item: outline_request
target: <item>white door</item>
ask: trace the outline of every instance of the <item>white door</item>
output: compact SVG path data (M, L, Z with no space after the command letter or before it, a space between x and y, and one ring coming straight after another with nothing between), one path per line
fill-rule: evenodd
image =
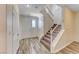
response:
M15 6L13 8L13 16L12 14L13 18L13 22L12 20L13 24L13 53L16 53L18 49L19 45L19 39L20 35L19 22L19 16L17 8L19 7Z
M13 35L12 28L12 5L7 5L7 53L12 53L12 40L13 38L12 33Z
M19 14L18 14L16 6L11 5L7 5L7 53L16 53L19 46L19 40L20 34L19 36L20 32L19 29L20 31L19 26Z

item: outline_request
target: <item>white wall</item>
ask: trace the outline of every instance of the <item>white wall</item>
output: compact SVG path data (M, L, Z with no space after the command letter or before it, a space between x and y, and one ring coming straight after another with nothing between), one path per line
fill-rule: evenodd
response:
M39 36L40 32L39 34L40 31L40 28L38 27L39 23L38 24L39 20L42 20L35 17L29 16L27 16L21 15L20 18L21 32L22 30L21 34L22 32L21 36L22 35L21 37L23 38L27 38L32 37ZM36 21L36 28L32 28L32 19L35 19ZM40 23L40 25L41 25L41 24Z
M64 10L64 32L62 36L57 44L54 49L54 52L57 52L65 47L74 41L75 37L74 35L75 33L75 28L73 27L75 27L74 23L75 25L74 12L69 9L65 7Z
M53 15L53 17L54 23L61 24L63 20L62 14L63 12L63 8L58 5L48 5L49 8Z
M44 34L46 34L51 27L52 25L53 27L53 23L54 24L52 19L49 14L47 14L45 10L42 10L41 13L43 14L44 18L43 17L44 21L43 19L44 23Z

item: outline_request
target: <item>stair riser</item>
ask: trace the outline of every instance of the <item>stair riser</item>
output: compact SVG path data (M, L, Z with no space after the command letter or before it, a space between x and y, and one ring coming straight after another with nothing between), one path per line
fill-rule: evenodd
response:
M46 35L44 36L50 39L50 35Z
M61 29L61 26L56 24L54 24L52 28L51 26L51 28L44 36L41 40L40 42L50 51L51 47L50 48L51 40L52 39L52 42L54 40ZM50 33L51 31L52 33L53 34ZM52 38L51 37L52 34Z
M43 40L44 40L48 43L50 44L50 39L43 38Z

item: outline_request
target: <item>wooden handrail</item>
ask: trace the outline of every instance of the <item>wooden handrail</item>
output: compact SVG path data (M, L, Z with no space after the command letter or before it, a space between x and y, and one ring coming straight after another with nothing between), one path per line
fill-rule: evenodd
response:
M48 12L49 11L50 12L52 16L54 16L52 12L51 11L47 5Z
M52 52L52 35L53 31L57 28L58 25L56 25L54 29L50 32L51 34L51 41L50 48L50 52Z
M54 15L53 14L48 7L48 5L46 8L48 11L49 16L52 18L53 21L53 17Z
M56 29L58 25L56 25L54 29L51 31L50 30L51 35L55 29Z

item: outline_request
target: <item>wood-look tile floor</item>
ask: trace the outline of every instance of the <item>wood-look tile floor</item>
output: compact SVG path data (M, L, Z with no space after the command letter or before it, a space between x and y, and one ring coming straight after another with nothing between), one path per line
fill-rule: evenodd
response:
M40 43L38 39L31 39L27 40L29 39L24 39L24 41L21 40L20 45L19 54L49 54L48 50Z
M76 41L73 42L69 45L57 53L58 54L79 54L79 42L74 42Z
M22 40L20 47L19 53L22 54L50 54L50 52L40 43L38 39L31 39L27 40L29 39L24 39L24 43ZM78 54L79 52L79 42L74 42L72 43L63 49L56 53L57 54ZM22 45L22 43L23 43L23 44Z
M31 51L30 49L32 55L33 54L35 53L36 54L48 54L49 53L47 49L40 43L38 39L31 39L30 42Z

